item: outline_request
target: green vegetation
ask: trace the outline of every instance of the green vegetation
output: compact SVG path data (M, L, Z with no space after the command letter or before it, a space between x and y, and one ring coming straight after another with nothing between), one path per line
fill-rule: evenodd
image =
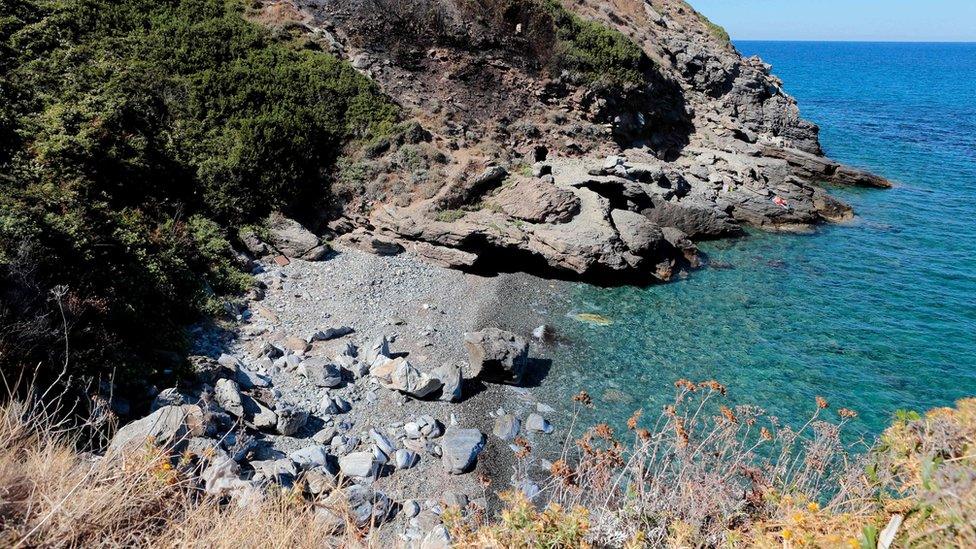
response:
M4 374L16 375L17 369L42 363L60 364L65 356L49 356L66 324L74 373L93 374L116 371L147 377L160 362L160 352L181 349L184 325L221 305L214 297L242 291L250 283L231 254L230 239L237 227L257 222L275 208L300 213L330 197L325 175L351 140L372 140L390 131L396 120L396 109L364 76L307 41L276 37L248 19L242 2L227 0L9 0L0 5L0 303L0 359ZM50 289L64 287L52 300Z
M724 44L731 44L731 38L727 31L721 26L711 21L703 14L696 12L701 21L712 35Z
M436 220L442 222L448 222L448 223L457 221L464 217L467 213L466 211L459 209L451 209L449 210L445 210L438 212L436 216Z
M556 49L553 67L558 72L566 70L576 75L587 84L602 83L619 86L626 85L637 85L644 82L644 73L651 63L639 46L622 34L596 22L586 20L565 9L559 0L543 0L544 8L552 18L556 41Z

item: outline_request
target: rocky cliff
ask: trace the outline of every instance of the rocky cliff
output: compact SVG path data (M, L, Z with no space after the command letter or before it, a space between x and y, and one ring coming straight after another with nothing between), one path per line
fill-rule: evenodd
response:
M346 218L330 225L341 241L381 253L412 252L442 264L476 270L528 270L563 276L618 281L666 279L699 261L693 241L740 234L744 225L773 230L804 230L818 223L851 218L851 208L827 194L821 183L886 187L889 182L824 158L816 125L801 119L796 103L759 58L742 58L723 32L681 0L308 0L300 3L278 2L264 8L272 20L298 22L312 36L376 81L404 110L409 120L393 138L373 143L343 167L335 186L345 198Z

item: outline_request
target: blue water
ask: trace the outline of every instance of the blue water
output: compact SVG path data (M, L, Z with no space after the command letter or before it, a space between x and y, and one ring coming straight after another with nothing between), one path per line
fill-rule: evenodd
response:
M704 269L681 282L656 287L603 289L579 284L571 297L572 311L604 314L615 322L602 328L565 317L559 327L573 342L558 349L547 384L566 395L587 388L598 403L594 415L620 422L636 408L655 409L671 400L676 378L716 379L727 385L733 402L757 404L787 423L807 419L817 395L860 412L854 427L863 434L878 434L897 409L925 410L976 393L976 44L807 43L743 42L735 44L746 55L757 54L770 63L799 103L803 116L821 125L823 148L835 159L879 173L898 183L892 191L833 189L834 194L853 205L859 217L850 224L825 227L810 236L752 234L748 238L702 245L712 260L733 264L733 270Z

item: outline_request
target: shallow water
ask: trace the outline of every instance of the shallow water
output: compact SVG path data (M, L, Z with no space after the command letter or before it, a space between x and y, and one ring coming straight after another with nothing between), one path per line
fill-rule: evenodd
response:
M613 320L609 327L580 322L569 316L559 319L558 329L571 342L558 348L546 385L557 401L586 388L598 403L594 415L621 423L635 408L657 409L671 399L676 378L716 379L727 385L733 402L758 404L788 423L805 421L817 395L860 412L854 427L867 436L879 433L896 409L923 409L950 404L960 397L976 395L976 53L976 44L884 44L743 42L736 45L746 55L758 54L771 64L799 103L803 116L822 125L822 143L829 156L892 178L898 186L889 191L834 189L834 194L854 205L859 217L847 225L825 227L811 236L752 234L748 238L702 245L712 261L730 264L732 268L700 270L684 281L645 289L575 286L570 297L572 313L598 313Z

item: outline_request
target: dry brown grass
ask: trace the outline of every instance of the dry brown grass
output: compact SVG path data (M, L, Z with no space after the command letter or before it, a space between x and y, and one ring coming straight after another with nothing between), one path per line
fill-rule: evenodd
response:
M869 450L854 453L840 440L844 426L856 414L848 409L833 411L822 398L811 402L811 419L798 430L784 427L755 407L723 407L724 387L714 382L695 383L678 381L675 403L648 425L639 412L627 423L631 443L624 444L607 424L589 428L576 439L568 438L562 457L553 464L534 503L517 491L504 495L505 506L497 516L463 515L448 509L443 517L456 547L850 547L856 549L899 547L976 547L976 399L961 400L956 407L933 410L924 416L902 413ZM169 455L148 445L140 454L121 459L100 458L77 449L104 425L97 421L67 426L45 408L12 399L0 411L0 547L318 547L329 546L358 547L388 544L393 534L356 528L350 519L336 523L334 516L349 517L347 510L332 508L333 520L322 518L327 501L307 498L299 481L294 489L274 489L246 505L205 496L198 483L196 457ZM524 439L516 440L522 446L515 476L527 476L536 459ZM579 407L592 404L583 393L576 399Z
M320 519L316 512L323 504L305 499L300 488L272 492L248 507L203 496L195 479L195 467L189 456L172 456L149 447L142 453L122 459L110 459L77 452L81 428L63 429L43 407L12 401L0 407L0 493L0 547L199 547L236 548L252 546L281 547L370 546L374 534L357 530L347 523L343 534L336 534L334 521Z

